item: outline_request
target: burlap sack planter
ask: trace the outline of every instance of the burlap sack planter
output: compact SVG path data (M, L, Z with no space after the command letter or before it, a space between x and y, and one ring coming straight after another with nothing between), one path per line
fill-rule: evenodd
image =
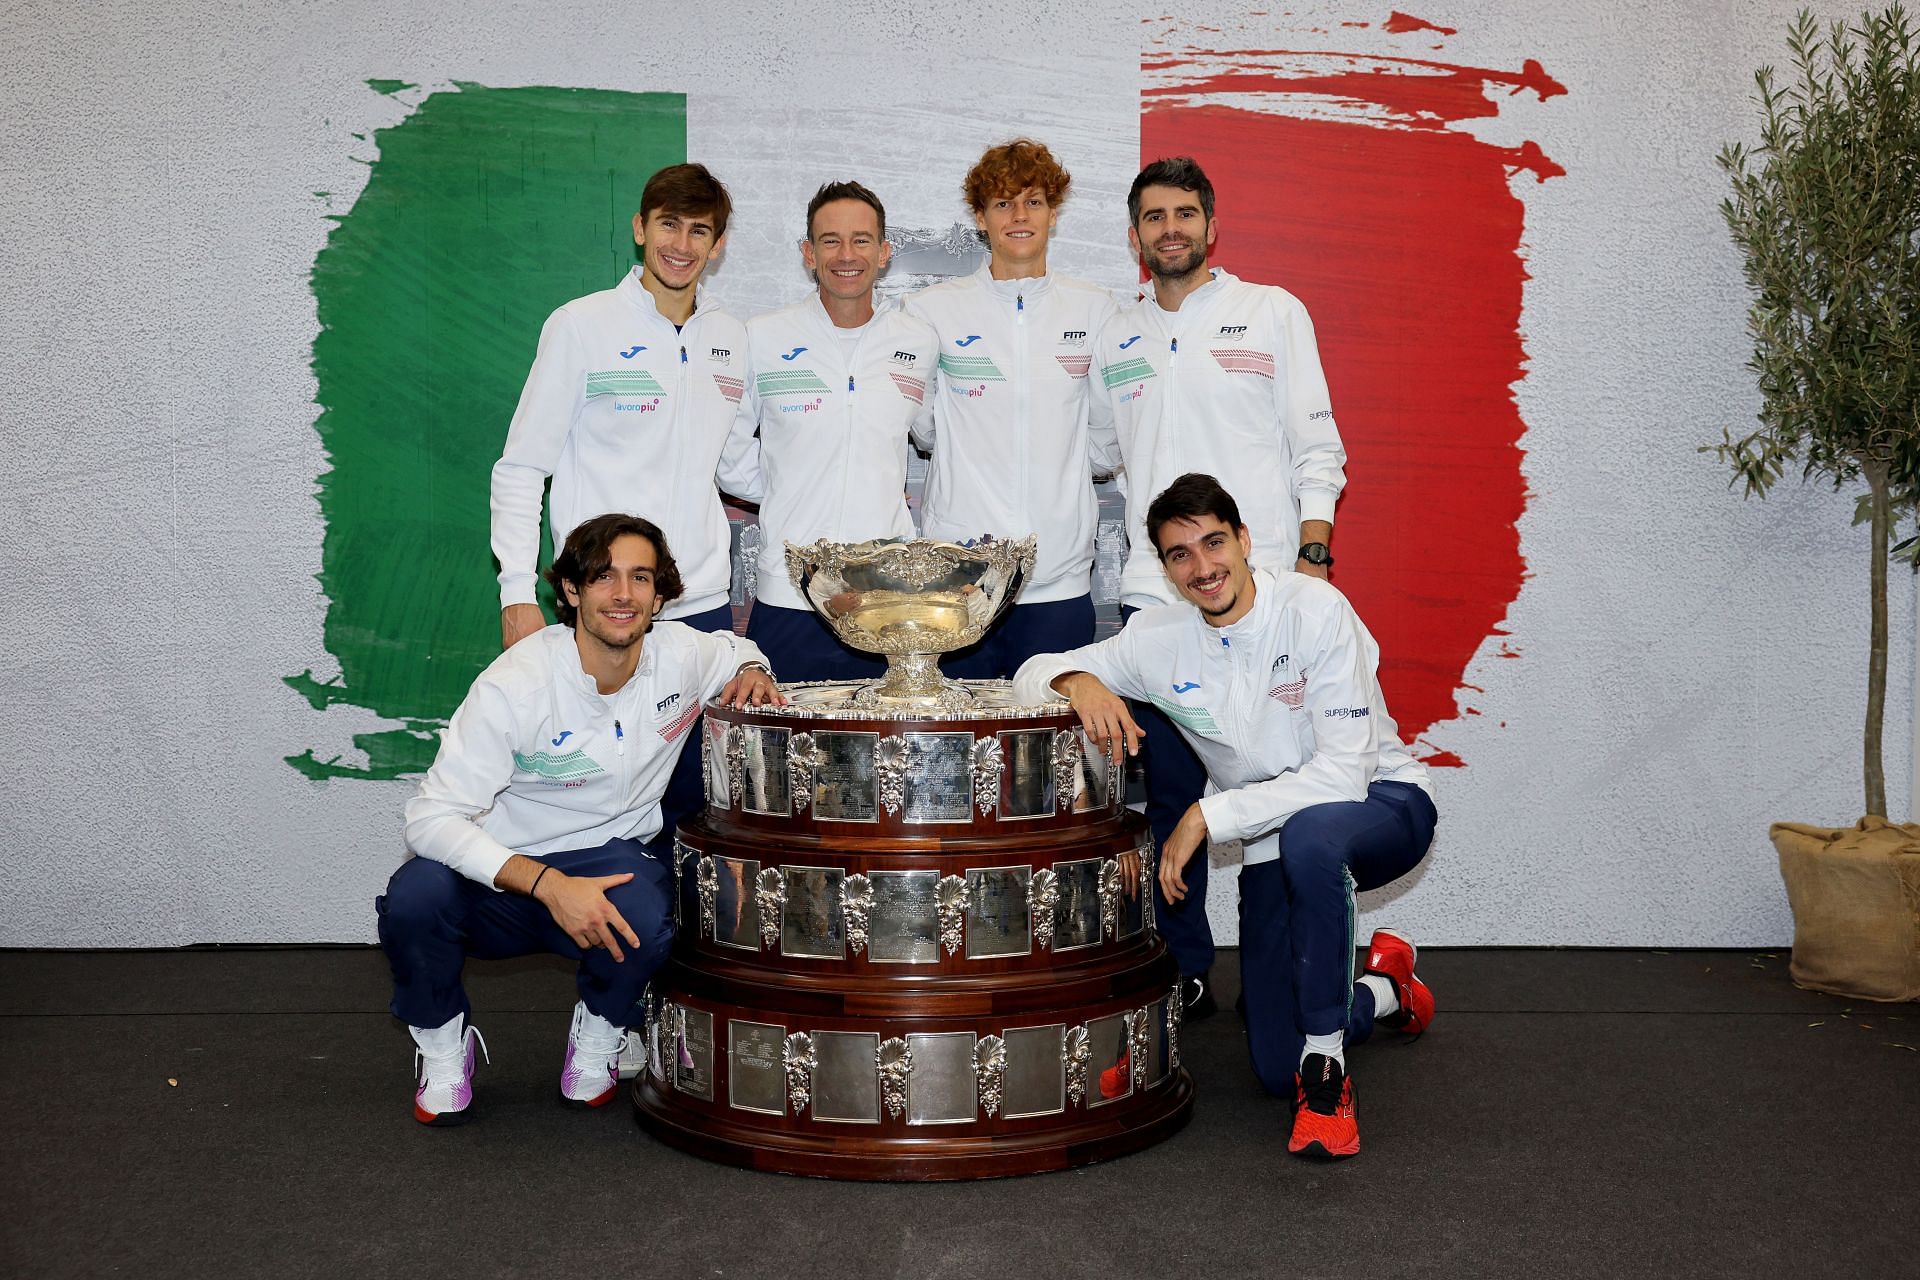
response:
M1777 822L1771 829L1796 926L1790 971L1796 985L1815 990L1874 1001L1920 1001L1920 824L1892 824L1878 817L1867 817L1853 827L1836 829Z

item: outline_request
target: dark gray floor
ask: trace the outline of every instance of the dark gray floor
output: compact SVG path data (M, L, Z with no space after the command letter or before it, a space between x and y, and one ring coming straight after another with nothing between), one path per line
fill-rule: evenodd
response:
M492 1052L474 1124L428 1131L409 1119L411 1041L384 1012L384 963L373 950L225 950L152 953L0 953L0 1092L9 1126L0 1154L0 1274L28 1276L653 1276L1006 1278L1090 1276L1916 1276L1920 1264L1920 1007L1853 1004L1792 989L1782 953L1436 950L1421 961L1442 1010L1435 1029L1416 1044L1376 1042L1352 1053L1365 1148L1360 1158L1329 1167L1284 1154L1285 1105L1260 1093L1244 1063L1240 1023L1230 1011L1187 1030L1182 1044L1201 1099L1190 1128L1157 1149L1082 1171L971 1185L877 1186L824 1183L717 1167L657 1146L635 1127L628 1107L574 1114L551 1102L572 990L563 969L545 962L475 965L470 986ZM1216 973L1230 1005L1236 960L1226 952Z

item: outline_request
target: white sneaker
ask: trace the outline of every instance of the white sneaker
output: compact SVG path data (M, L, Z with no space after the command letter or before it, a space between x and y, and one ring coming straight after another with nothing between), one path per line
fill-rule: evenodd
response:
M589 1012L583 1002L576 1002L560 1084L561 1101L571 1107L601 1107L613 1101L618 1091L618 1063L627 1038L627 1031Z
M408 1027L417 1046L415 1060L418 1081L414 1101L414 1118L425 1125L449 1126L464 1122L473 1097L472 1081L475 1065L475 1046L485 1056L486 1044L477 1029L466 1025L464 1013L437 1028Z

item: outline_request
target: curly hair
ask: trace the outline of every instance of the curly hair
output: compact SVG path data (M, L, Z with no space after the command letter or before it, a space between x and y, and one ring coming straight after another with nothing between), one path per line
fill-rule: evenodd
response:
M1045 145L1031 139L1020 138L987 150L967 174L962 186L962 194L969 207L977 213L983 211L990 200L1014 196L1030 187L1042 191L1050 207L1056 208L1065 200L1072 179Z
M571 628L576 625L577 608L568 601L565 586L570 585L578 592L610 566L612 546L621 536L634 535L650 541L655 553L654 585L656 597L663 606L679 598L685 588L662 531L650 520L616 512L592 518L576 527L568 536L564 546L544 575L554 591L557 620Z

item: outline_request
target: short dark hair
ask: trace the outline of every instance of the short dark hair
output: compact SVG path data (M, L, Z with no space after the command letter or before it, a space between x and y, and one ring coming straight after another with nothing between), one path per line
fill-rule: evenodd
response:
M822 185L809 202L806 211L806 238L811 240L814 217L825 204L841 200L857 200L867 204L874 210L878 219L880 233L884 236L886 224L884 208L878 196L866 186L854 181L834 181Z
M571 585L577 593L610 566L612 545L621 537L634 534L651 542L656 558L654 577L656 597L664 605L680 597L684 589L677 565L658 526L643 517L611 512L591 519L576 527L566 538L565 545L545 574L555 594L558 620L571 628L576 624L577 610L566 598L565 585Z
M1163 555L1157 536L1163 527L1172 522L1197 519L1203 516L1214 516L1236 531L1243 527L1237 503L1230 493L1213 476L1202 473L1187 473L1176 479L1153 500L1148 509L1146 520L1148 535L1158 557Z
M1141 195L1146 187L1155 185L1166 186L1197 193L1204 216L1211 222L1215 206L1214 188L1199 164L1190 156L1157 159L1142 169L1133 182L1128 195L1129 222L1137 226L1140 217Z
M663 168L651 176L642 191L639 213L643 223L651 210L658 209L667 214L683 217L711 217L715 240L724 236L731 213L731 201L727 189L704 165L697 163L681 163Z

